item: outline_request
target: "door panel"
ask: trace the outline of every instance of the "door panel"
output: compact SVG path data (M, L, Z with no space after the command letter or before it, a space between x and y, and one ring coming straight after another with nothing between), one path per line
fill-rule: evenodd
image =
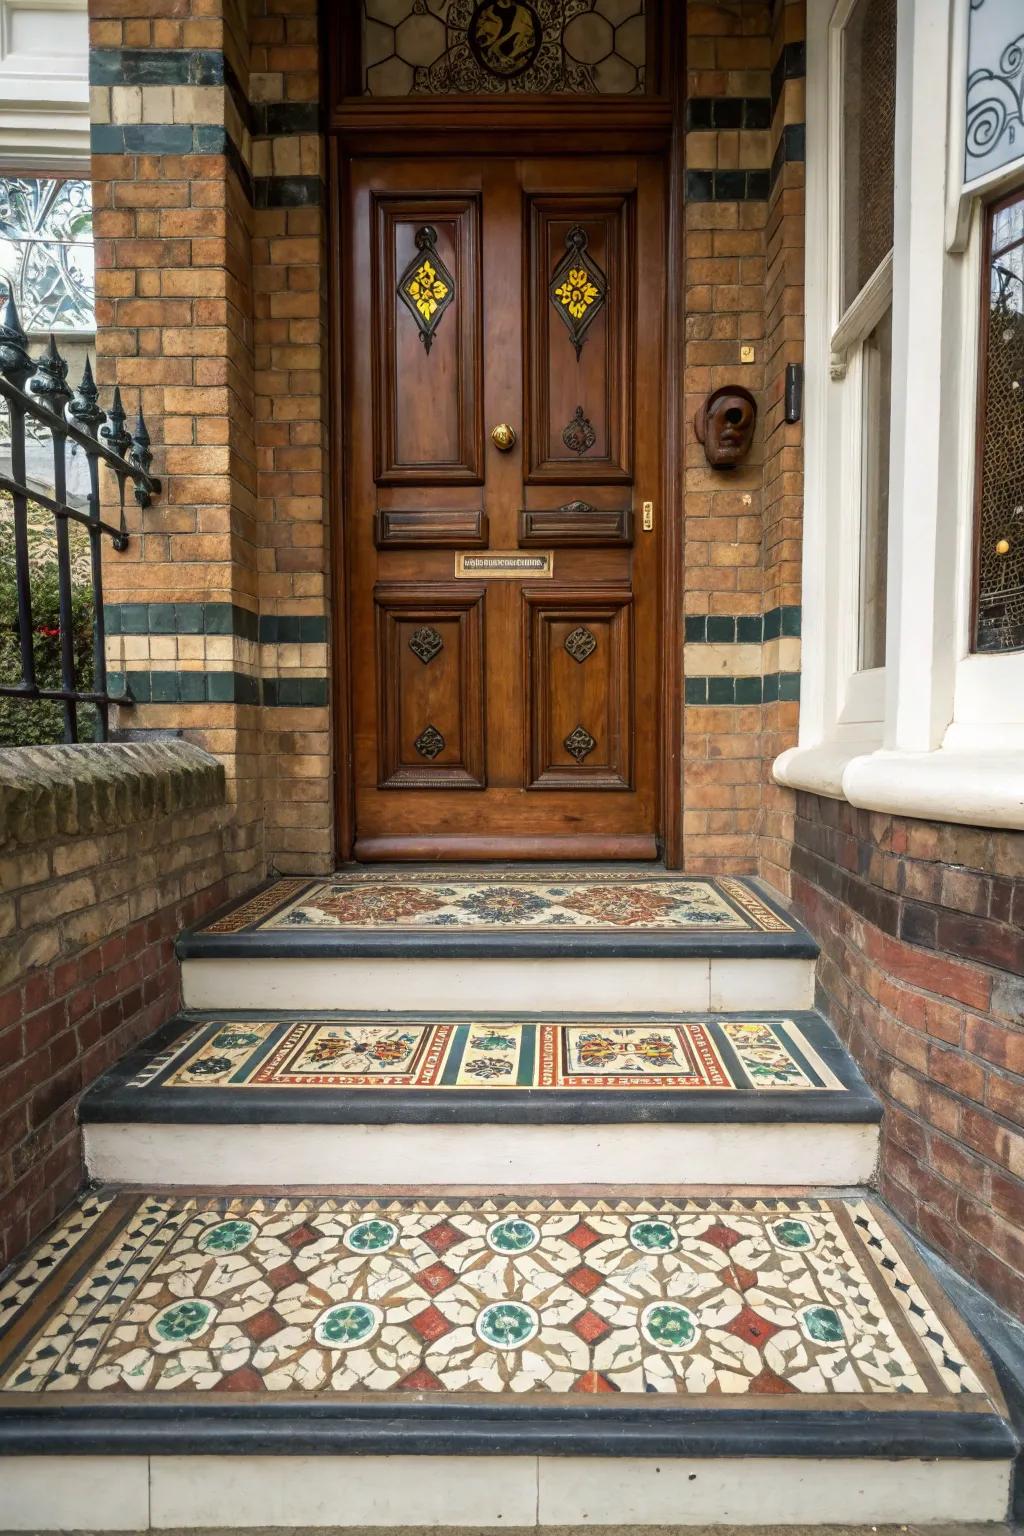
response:
M362 346L372 339L376 356L376 482L413 486L482 479L482 431L480 385L482 354L478 207L474 198L374 198L374 300Z
M657 854L659 532L644 530L640 501L660 503L664 284L663 171L658 159L626 157L368 159L349 162L346 307L346 495L357 857L645 858ZM501 568L457 579L462 553L499 554ZM489 435L500 422L514 428L514 442L503 452ZM537 554L550 556L550 579L537 581Z
M632 420L625 369L632 356L632 318L636 307L632 286L634 226L632 196L589 198L529 198L530 256L526 282L530 368L529 481L580 484L628 482L631 476Z
M632 727L632 594L595 588L557 594L524 591L526 687L530 722L529 751L530 789L618 790L631 789Z
M377 672L380 706L380 751L379 784L381 788L481 789L486 785L483 698L483 589L445 588L439 584L428 589L419 586L378 586L374 592L377 615Z

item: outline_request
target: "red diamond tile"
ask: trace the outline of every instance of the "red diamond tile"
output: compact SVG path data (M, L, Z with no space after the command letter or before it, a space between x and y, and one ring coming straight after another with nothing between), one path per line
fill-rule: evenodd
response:
M715 1224L700 1235L700 1239L709 1243L727 1252L738 1243L743 1240L742 1235L730 1227L720 1224Z
M756 1286L758 1279L757 1272L733 1263L733 1272L737 1284L741 1292L745 1292Z
M455 1272L444 1263L438 1262L421 1271L414 1277L417 1281L429 1295L436 1295L448 1288L457 1278Z
M292 1285L303 1281L305 1277L292 1261L286 1261L268 1272L267 1279L276 1294Z
M580 1264L565 1276L567 1282L579 1295L588 1296L602 1283L603 1276L591 1267L585 1264Z
M427 1342L434 1342L450 1331L453 1326L435 1306L431 1305L410 1320L411 1325Z
M565 1235L565 1239L580 1251L583 1252L600 1240L600 1235L596 1232L584 1221L580 1220L576 1227Z
M761 1347L779 1331L778 1327L758 1314L745 1303L743 1308L731 1322L726 1325L725 1331L746 1342Z
M589 1344L595 1343L605 1336L611 1331L610 1326L593 1309L587 1308L573 1320L570 1325L580 1338Z
M442 1255L454 1244L463 1239L466 1235L447 1220L443 1220L423 1234L423 1239L438 1255Z
M424 1366L420 1366L405 1378L397 1383L397 1388L416 1391L445 1391L443 1384L431 1371Z
M797 1392L799 1389L766 1366L761 1372L750 1381L748 1392L754 1394L760 1393L771 1394L788 1394Z
M263 1379L259 1372L249 1366L242 1366L226 1374L214 1386L213 1391L240 1392L250 1392L266 1390Z
M284 1236L285 1243L294 1250L298 1250L309 1243L318 1239L320 1234L306 1224L302 1224Z
M274 1308L268 1307L259 1312L245 1322L242 1326L245 1333L256 1342L261 1342L271 1337L286 1326L285 1321Z
M602 1393L619 1392L619 1388L600 1372L592 1370L581 1375L571 1387L571 1391L586 1393Z

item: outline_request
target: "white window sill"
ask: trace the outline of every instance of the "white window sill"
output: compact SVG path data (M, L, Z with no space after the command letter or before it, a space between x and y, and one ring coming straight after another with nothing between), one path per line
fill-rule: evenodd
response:
M845 801L858 808L943 822L1010 829L1024 829L1024 746L986 750L954 750L947 747L927 754L866 749L864 744L834 742L786 750L773 764L776 783Z

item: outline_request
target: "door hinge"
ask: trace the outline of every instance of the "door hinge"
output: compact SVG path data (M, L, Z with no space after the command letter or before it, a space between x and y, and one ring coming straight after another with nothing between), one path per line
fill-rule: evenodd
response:
M642 503L642 527L643 531L648 532L652 531L654 527L654 502L649 500Z

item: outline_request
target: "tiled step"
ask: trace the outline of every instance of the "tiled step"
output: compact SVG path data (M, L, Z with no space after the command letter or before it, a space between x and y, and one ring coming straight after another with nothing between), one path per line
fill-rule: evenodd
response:
M329 879L277 879L180 937L184 999L189 1009L344 1007L369 1010L462 1009L698 1011L810 1007L816 943L756 880L684 877L656 869L444 868L415 869L390 867L345 869Z
M249 1012L178 1018L99 1081L82 1103L87 1164L92 1177L157 1185L199 1183L215 1168L221 1184L248 1187L272 1174L276 1186L378 1185L461 1183L548 1185L553 1171L572 1183L686 1183L722 1186L830 1186L866 1182L874 1172L881 1108L833 1032L818 1014L716 1016L572 1016L264 1013Z
M0 1463L4 1527L14 1530L322 1526L457 1527L756 1525L995 1521L1007 1518L1016 1441L988 1358L895 1223L868 1197L727 1197L478 1193L237 1197L104 1191L91 1194L0 1288Z

